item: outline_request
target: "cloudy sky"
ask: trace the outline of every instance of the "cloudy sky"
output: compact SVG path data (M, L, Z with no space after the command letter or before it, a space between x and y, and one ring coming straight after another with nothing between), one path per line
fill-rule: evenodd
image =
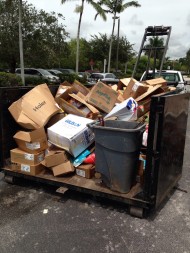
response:
M185 57L188 49L190 49L190 37L189 33L190 27L190 5L189 0L138 0L142 7L137 8L131 7L125 10L124 13L120 14L120 36L126 36L127 40L132 44L137 53L139 50L145 30L148 26L170 26L172 27L167 56L172 59L176 59L181 57ZM66 25L66 31L70 33L70 37L76 38L79 14L74 13L75 6L80 4L80 0L69 0L63 5L61 5L61 0L28 0L28 2L34 5L38 9L42 9L48 12L52 12L61 13L65 18L64 24ZM85 6L81 28L81 37L88 39L90 39L90 35L98 35L99 33L104 34L111 35L113 18L109 15L107 17L107 21L103 21L99 16L95 22L94 17L96 13L94 9L85 2ZM117 33L117 27L116 25L115 34Z

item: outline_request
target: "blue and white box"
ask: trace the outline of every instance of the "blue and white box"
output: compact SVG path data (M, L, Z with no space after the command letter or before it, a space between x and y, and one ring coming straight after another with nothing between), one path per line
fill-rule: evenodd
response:
M71 154L72 156L76 157L94 142L95 138L94 134L87 125L88 124L93 122L93 120L75 115L72 114L68 114L68 115L47 129L48 141L56 146L61 148L65 150Z

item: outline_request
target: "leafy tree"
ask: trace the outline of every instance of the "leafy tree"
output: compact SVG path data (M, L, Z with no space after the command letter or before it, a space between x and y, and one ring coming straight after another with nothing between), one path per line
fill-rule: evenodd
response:
M101 68L102 70L103 68L103 60L108 58L107 57L107 48L109 48L110 39L106 34L102 34L100 32L98 37L98 35L93 35L91 36L91 40L89 41L91 50L90 59L93 59L95 63L95 67L97 67L97 62ZM119 49L120 47L119 54L119 62L120 68L124 69L124 66L128 60L129 61L134 56L134 52L131 44L127 41L126 37L121 37L119 41ZM118 41L116 36L113 36L113 47L112 62L115 62L117 49L117 45Z
M60 60L60 56L64 51L65 44L65 40L68 36L68 34L65 30L65 26L61 23L58 25L57 17L53 12L49 14L42 10L38 11L30 4L23 2L22 5L22 31L23 37L24 55L25 65L28 67L38 67L47 68L59 65ZM11 4L7 4L6 0L2 0L0 3L0 21L1 25L0 30L0 59L5 65L1 67L10 68L13 73L15 68L19 66L19 31L18 27L19 25L18 12L19 4L18 6L19 0L12 0ZM65 19L60 13L59 18Z
M190 49L189 49L186 54L186 62L188 74L190 73Z
M81 5L76 6L75 12L78 13L79 13L79 19L77 33L77 39L76 56L76 73L78 73L79 65L79 49L80 35L80 31L82 18L84 7L85 0L81 0ZM103 19L104 20L106 20L106 17L104 12L100 5L95 1L91 0L86 0L86 2L92 6L96 11ZM61 0L62 4L66 2L68 0Z
M113 38L115 26L115 20L118 18L117 15L125 11L127 8L132 7L140 7L141 5L136 1L132 1L125 3L124 0L100 0L99 3L101 5L104 7L105 6L104 12L107 13L109 13L113 15L113 23L111 36L110 41L109 49L108 64L108 72L110 72L111 57L112 49ZM97 12L97 14L96 17L98 14Z
M159 66L158 66L161 61L163 54L164 50L158 49L156 51L156 48L160 48L164 47L164 39L162 38L157 37L159 36L152 36L154 37L150 37L148 41L149 43L144 47L148 49L145 53L145 55L149 56L151 58L155 58L153 59L158 60L157 65L155 67L159 68Z

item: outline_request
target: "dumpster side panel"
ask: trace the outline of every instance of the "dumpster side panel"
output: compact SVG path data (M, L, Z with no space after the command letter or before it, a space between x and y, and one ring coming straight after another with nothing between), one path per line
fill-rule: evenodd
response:
M158 177L157 189L156 206L158 206L162 200L171 188L175 186L179 180L182 174L183 163L186 133L188 115L189 101L189 95L183 95L176 99L176 96L171 96L164 98L165 102L163 118L162 131L162 135L160 155L160 161Z
M147 156L147 161L145 173L145 180L144 193L145 199L151 201L154 208L157 208L163 200L177 183L182 175L183 162L185 143L187 123L189 102L189 94L187 93L182 94L157 96L152 97L150 115L148 139Z

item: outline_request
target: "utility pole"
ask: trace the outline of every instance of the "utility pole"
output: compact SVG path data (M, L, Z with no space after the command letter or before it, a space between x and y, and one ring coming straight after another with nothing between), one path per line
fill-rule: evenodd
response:
M118 17L118 28L117 41L117 46L116 59L116 73L118 70L118 62L119 48L119 41L120 27L120 17Z
M23 45L22 30L22 0L20 0L19 3L19 43L20 57L20 61L21 73L21 77L23 84L24 86L25 84L24 68L24 64L23 49Z

